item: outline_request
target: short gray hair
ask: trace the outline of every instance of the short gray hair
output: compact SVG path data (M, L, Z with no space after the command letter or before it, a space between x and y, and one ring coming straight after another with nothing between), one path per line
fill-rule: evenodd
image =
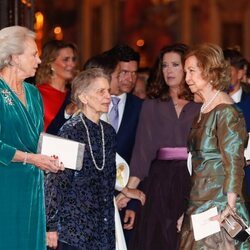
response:
M19 55L23 53L24 53L25 46L24 42L28 37L35 38L35 33L27 28L26 27L18 26L9 26L11 27L7 27L0 30L0 70L4 68L8 65L9 65L12 59L12 55Z
M110 75L106 74L103 69L97 68L90 68L79 73L73 80L71 86L71 96L72 102L76 104L79 109L81 109L83 105L79 98L79 97L83 92L87 90L90 85L92 84L95 79L99 78L103 78L107 80L110 84L111 79Z

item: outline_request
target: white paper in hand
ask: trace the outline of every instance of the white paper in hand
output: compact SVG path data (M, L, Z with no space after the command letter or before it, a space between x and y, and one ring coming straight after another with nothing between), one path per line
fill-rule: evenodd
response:
M200 240L215 233L220 232L220 225L218 221L217 220L215 221L210 220L211 217L218 215L217 207L214 207L202 213L191 215L191 217L194 233L194 237L196 241Z
M79 170L82 168L84 152L85 148L85 144L80 143L75 141L66 139L61 137L52 135L45 133L41 133L39 140L37 152L46 155L50 156L54 155L59 157L59 160L63 163L65 168L67 168L75 170Z

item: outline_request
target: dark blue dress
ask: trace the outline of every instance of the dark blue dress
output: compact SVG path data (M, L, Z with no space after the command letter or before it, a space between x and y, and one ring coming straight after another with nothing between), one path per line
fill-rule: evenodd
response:
M113 203L115 180L116 176L115 159L116 146L115 145L115 130L107 123L100 121L103 125L105 141L105 165L102 171L97 170L92 160L87 137L86 130L79 115L65 123L59 132L60 136L86 144L82 170L76 171L68 169L58 174L48 174L46 178L45 187L46 195L47 231L58 231L59 235L59 241L65 243L78 249L85 250L93 249L98 250L111 250L115 249L115 237L114 208ZM103 155L101 133L100 125L93 122L83 116L89 131L93 153L98 167L102 166Z

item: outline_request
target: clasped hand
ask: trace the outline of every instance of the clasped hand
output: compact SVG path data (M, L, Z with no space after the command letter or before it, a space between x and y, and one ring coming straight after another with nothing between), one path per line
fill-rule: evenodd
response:
M62 162L61 163L59 159L56 155L50 156L39 154L31 154L30 158L30 162L39 168L45 171L56 173L61 170L61 171L64 170L64 166Z
M119 209L121 209L127 206L127 204L131 199L135 199L140 200L141 204L144 205L145 203L146 197L144 193L138 189L132 189L127 187L126 186L116 198L117 205Z

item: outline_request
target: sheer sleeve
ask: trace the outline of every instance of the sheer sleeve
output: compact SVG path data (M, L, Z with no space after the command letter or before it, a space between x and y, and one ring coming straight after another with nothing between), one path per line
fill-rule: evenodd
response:
M155 157L156 153L156 142L157 138L155 138L154 133L154 120L153 116L154 112L154 102L151 100L146 100L143 104L139 120L134 147L133 150L132 157L130 165L130 172L131 170L130 176L137 176L140 180L144 179L147 175L152 161Z
M219 148L221 152L224 167L225 175L225 180L223 184L223 192L225 193L232 192L237 194L241 194L243 178L244 178L244 169L245 164L244 153L244 149L246 145L248 137L245 121L243 117L242 113L238 113L237 110L230 108L228 113L228 109L224 109L220 114L217 126L218 128L218 135Z

